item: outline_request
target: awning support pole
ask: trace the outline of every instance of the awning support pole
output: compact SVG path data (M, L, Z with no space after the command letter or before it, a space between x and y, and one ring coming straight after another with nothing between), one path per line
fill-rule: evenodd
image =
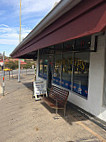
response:
M21 41L21 0L20 1L20 18L19 16L20 21L20 25L19 38L19 44ZM18 65L18 69L19 67L18 72L18 82L20 82L20 60L19 58Z

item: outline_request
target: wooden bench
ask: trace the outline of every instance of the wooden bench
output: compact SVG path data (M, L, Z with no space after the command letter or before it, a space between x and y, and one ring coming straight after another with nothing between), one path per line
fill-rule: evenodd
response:
M50 107L54 109L56 109L56 115L58 111L58 109L63 109L64 111L64 115L65 117L66 109L66 105L69 93L69 91L62 89L53 85L52 86L49 92L47 97L43 97L43 101Z

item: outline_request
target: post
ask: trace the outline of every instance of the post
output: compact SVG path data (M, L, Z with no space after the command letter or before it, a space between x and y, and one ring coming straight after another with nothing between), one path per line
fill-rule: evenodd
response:
M3 65L5 68L5 61L4 63L5 57L5 50L3 53Z
M3 96L4 96L5 84L4 79L4 75L3 77Z
M9 81L10 79L10 70L9 72Z
M19 37L19 44L21 41L21 0L20 1L20 14L19 18L20 22L20 26ZM20 58L18 62L19 67L18 74L18 82L20 82Z
M4 81L5 71L3 70L3 97L4 95L5 84ZM5 52L3 52L3 69L5 68L5 61L4 63L5 57Z
M5 64L5 50L3 53L3 78L5 75L5 70L4 72Z
M12 71L12 79L13 77L13 69Z
M39 58L40 54L39 56L39 51L38 49L37 57L36 70L36 80L38 78L39 70Z
M18 65L19 69L18 70L18 82L20 82L20 60L19 58Z

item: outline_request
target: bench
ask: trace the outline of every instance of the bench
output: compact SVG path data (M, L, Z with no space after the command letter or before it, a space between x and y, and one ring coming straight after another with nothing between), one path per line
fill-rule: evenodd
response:
M58 111L58 109L63 109L64 111L64 115L65 117L66 109L66 105L69 93L69 91L63 89L53 85L52 86L49 92L47 97L43 97L43 101L50 107L54 109L56 109L56 115Z

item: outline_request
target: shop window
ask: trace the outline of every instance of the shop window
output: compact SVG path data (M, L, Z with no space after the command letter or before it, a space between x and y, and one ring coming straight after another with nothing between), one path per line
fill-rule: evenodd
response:
M47 72L48 64L48 60L45 58L43 61L43 72L44 70L43 74L43 78L46 79L47 79Z
M44 55L42 59L42 57L40 57L39 68L39 76L45 79L47 79L47 71L48 61L46 57Z
M55 63L53 77L53 83L56 83L54 84L60 85L61 83L61 68L62 60L61 55L55 55Z
M39 72L39 76L45 79L48 79L48 83L49 81L50 74L46 72L50 72L49 71L48 65L50 65L52 76L52 82L63 87L75 92L81 96L87 98L88 94L88 84L89 66L89 59L90 53L91 37L89 36L90 37L86 37L70 41L65 42L65 43L55 45L52 47L48 47L47 49L43 50L42 49L40 53ZM105 99L103 100L106 100L106 87L104 91L105 93L104 97ZM106 78L105 80L105 87L106 85ZM104 101L104 104L106 104L106 101Z
M40 74L43 74L43 59L40 59L40 63L39 70Z
M46 59L44 59L44 64L43 62L44 66L44 74L47 74L47 70L48 60Z
M79 52L81 53L75 53L74 60L74 67L73 82L73 91L85 97L87 97L88 93L88 82L89 66L89 54L91 53L87 52L81 52L83 53Z
M72 66L73 62L72 55L71 53L67 54L69 53L65 53L64 55L63 53L62 64L62 85L61 83L62 86L67 88L70 89L71 89L72 86L71 81L72 77L71 79L72 75Z
M106 52L105 54L105 72L104 76L105 74L104 83L104 90L103 101L103 105L106 106Z

